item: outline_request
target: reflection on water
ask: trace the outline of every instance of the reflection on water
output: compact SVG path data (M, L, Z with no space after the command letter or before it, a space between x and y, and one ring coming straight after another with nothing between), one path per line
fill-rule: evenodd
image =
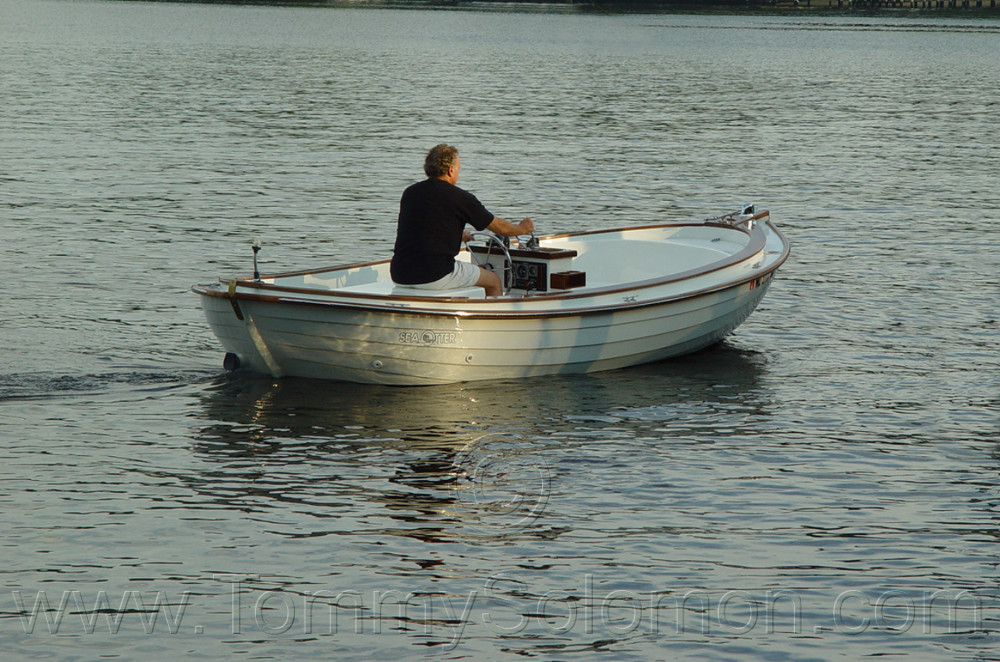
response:
M237 509L295 509L303 519L281 534L291 537L326 535L339 531L329 523L339 517L356 518L359 507L371 514L371 522L384 515L397 523L393 528L379 523L381 533L409 536L430 542L452 537L506 536L519 531L542 536L534 527L567 469L554 466L546 457L565 443L605 443L669 431L680 438L718 425L720 432L735 429L748 414L758 417L767 409L767 397L757 387L766 366L761 355L722 344L691 356L627 370L562 377L413 388L394 388L298 379L275 380L247 374L223 376L201 396L203 425L193 443L193 452L208 463L204 474L185 478L201 496Z
M515 432L511 428L542 424L551 418L568 420L619 411L622 416L640 416L636 411L654 404L665 409L740 397L749 401L759 396L758 385L766 369L766 356L752 350L740 349L724 342L695 354L629 369L589 374L412 388L398 388L290 378L278 380L244 373L223 376L203 397L205 419L224 422L206 426L201 443L238 443L249 438L261 441L337 439L403 441L412 446L462 448L487 431Z

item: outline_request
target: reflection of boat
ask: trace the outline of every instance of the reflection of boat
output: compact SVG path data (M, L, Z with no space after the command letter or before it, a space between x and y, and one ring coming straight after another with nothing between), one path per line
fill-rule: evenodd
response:
M768 355L729 340L705 352L624 370L543 378L500 382L475 382L416 389L394 389L292 378L275 380L245 372L218 376L199 394L199 405L191 413L194 433L189 446L195 461L172 469L153 464L139 469L158 482L168 475L191 488L188 506L232 510L267 523L266 530L291 539L330 535L353 542L363 538L509 543L512 535L531 524L531 537L555 535L562 521L533 523L552 493L580 467L551 459L577 455L592 446L645 447L654 439L668 447L694 445L713 429L722 440L738 427L745 430L767 425L775 405L768 375ZM426 547L394 546L403 559L427 563ZM285 526L275 526L274 510L281 511Z
M769 356L744 346L746 342L726 341L711 349L663 363L648 364L624 370L492 383L474 382L421 389L387 389L372 385L346 385L308 379L273 379L245 372L218 375L212 387L203 390L195 449L209 457L228 462L245 452L257 457L289 454L299 460L311 453L339 455L344 449L387 448L456 453L478 444L482 437L533 430L540 425L545 435L573 433L579 420L592 416L608 418L624 413L632 420L637 412L648 415L650 406L662 409L663 416L679 417L702 429L711 413L735 397L764 417L771 404L761 386ZM686 435L691 431L683 425L678 429Z
M760 301L772 277L788 255L788 242L771 223L767 211L755 214L748 210L700 222L677 223L555 236L514 248L474 244L459 256L505 273L505 295L487 299L480 288L434 292L393 285L388 276L388 261L254 278L242 278L196 287L209 323L229 354L228 363L264 373L384 384L427 384L606 370L649 362L697 350L718 341L746 319Z

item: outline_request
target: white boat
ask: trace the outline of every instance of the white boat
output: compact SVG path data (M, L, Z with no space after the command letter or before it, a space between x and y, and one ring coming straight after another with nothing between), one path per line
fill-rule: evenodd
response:
M681 222L552 236L508 248L494 238L471 243L458 256L504 273L505 295L487 298L482 287L435 291L395 285L389 278L389 260L265 276L241 277L195 287L210 325L227 352L225 366L269 374L395 385L423 385L608 370L646 363L701 349L722 339L746 319L759 303L774 275L790 253L788 242L772 223L767 211L756 213L749 206L737 212L698 222Z

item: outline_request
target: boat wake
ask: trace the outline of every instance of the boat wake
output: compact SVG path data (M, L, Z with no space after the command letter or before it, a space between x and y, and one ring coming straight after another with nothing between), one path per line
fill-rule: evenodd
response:
M209 370L159 371L134 370L93 374L64 374L45 372L0 375L0 402L8 400L28 400L100 393L119 387L137 388L152 391L168 389L183 385L208 381L217 376L218 372Z

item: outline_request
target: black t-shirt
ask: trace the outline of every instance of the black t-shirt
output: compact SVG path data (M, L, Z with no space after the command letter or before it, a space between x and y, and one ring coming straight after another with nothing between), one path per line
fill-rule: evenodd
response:
M428 283L442 278L453 271L455 258L461 247L462 234L467 223L482 232L495 218L473 194L443 180L432 178L413 184L405 190L401 197L394 254L390 266L392 281L403 285Z

